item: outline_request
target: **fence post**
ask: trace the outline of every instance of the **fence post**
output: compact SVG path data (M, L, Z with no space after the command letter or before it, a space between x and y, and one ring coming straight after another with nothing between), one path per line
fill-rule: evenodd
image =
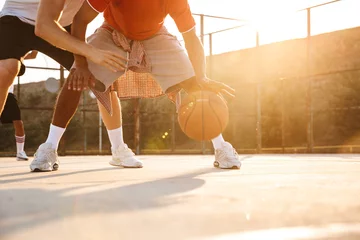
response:
M213 53L213 35L211 32L209 35L209 58L208 56L209 61L208 63L209 65L208 70L210 79L211 77L212 79L213 71L212 59Z
M257 85L257 93L256 91L257 101L256 105L257 107L257 115L256 130L257 138L256 136L257 142L257 153L261 153L262 149L262 129L261 122L262 118L261 113L261 88L262 86L260 82L258 82Z
M310 76L310 72L311 44L311 9L307 7L307 43L306 64L306 73L308 86L307 87L307 140L307 144L308 152L311 153L313 152L313 109L312 102L312 80Z
M66 134L67 136L66 131L63 135L63 136L60 141L60 151L61 155L65 156L66 154ZM61 90L61 89L64 85L65 81L64 72L64 67L60 65L60 70L59 68L60 74L60 92Z
M281 139L282 149L282 153L285 153L285 117L284 94L284 80L281 80L281 90L280 88L281 94L280 92L281 96Z
M204 45L204 16L202 13L200 16L200 36L202 45ZM201 148L202 154L205 154L206 150L206 145L205 141L201 141Z
M102 120L100 110L99 113L99 153L102 153Z
M202 13L200 16L200 36L201 42L204 46L204 16Z
M83 97L82 112L84 132L84 144L83 148L84 154L87 150L87 134L86 117L85 105L86 103L86 95L84 90L83 92Z
M261 87L262 87L261 83L258 78L257 80L256 91L256 101L257 112L256 131L257 151L257 153L261 153L262 145L262 133L261 118L262 120L261 113ZM259 59L260 53L259 44L260 46L259 39L259 33L257 30L256 35L256 42L257 56L258 61Z
M176 113L175 111L172 115L172 126L171 130L172 128L171 135L171 151L174 152L176 147L176 133L175 129L176 125Z
M141 99L137 98L135 99L134 100L134 118L135 122L134 137L134 145L136 154L139 155L140 153L140 100Z

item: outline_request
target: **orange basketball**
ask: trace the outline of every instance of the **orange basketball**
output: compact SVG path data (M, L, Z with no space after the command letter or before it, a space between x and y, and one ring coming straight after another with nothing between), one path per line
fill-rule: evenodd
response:
M196 140L210 140L216 137L223 132L227 125L229 117L229 113L227 105L225 101L221 95L212 92L206 91L199 91L186 95L181 101L181 105L178 111L178 121L181 128L184 133L189 137Z

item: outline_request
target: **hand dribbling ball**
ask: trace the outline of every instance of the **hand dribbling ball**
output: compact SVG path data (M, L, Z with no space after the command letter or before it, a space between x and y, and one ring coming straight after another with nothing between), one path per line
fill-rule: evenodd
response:
M229 112L228 107L224 98L219 94L213 92L207 91L197 91L188 94L181 100L181 104L178 110L178 121L181 128L184 133L189 137L195 140L201 141L206 140L210 140L216 137L222 133L226 127L228 123L229 116Z

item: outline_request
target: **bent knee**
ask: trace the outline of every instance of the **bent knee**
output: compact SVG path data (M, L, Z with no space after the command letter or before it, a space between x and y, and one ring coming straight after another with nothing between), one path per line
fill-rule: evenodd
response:
M14 78L17 76L20 69L21 65L20 61L16 59L7 59L5 60L0 60L0 85L9 86L13 83Z

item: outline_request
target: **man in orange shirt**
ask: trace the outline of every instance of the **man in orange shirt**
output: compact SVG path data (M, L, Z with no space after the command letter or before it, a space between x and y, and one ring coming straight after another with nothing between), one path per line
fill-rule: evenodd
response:
M183 89L188 92L200 89L206 89L233 96L234 90L225 84L208 79L205 72L206 67L204 50L195 30L195 22L192 16L187 0L87 0L74 18L72 28L72 34L77 39L67 36L65 32L53 33L51 43L76 53L74 66L68 79L69 86L75 89L87 87L95 78L97 82L96 90L105 91L128 69L138 72L149 72L165 93L171 93ZM214 167L239 169L241 165L237 154L231 144L227 142L220 135L211 141L215 149ZM86 44L104 50L111 51L123 57L118 59L107 59L108 66L100 65L82 57L86 54L78 50L85 49ZM164 19L168 14L173 18L184 39L186 51L175 37L170 34L163 25ZM105 23L90 37L85 44L85 34L87 26L100 12L104 12Z

